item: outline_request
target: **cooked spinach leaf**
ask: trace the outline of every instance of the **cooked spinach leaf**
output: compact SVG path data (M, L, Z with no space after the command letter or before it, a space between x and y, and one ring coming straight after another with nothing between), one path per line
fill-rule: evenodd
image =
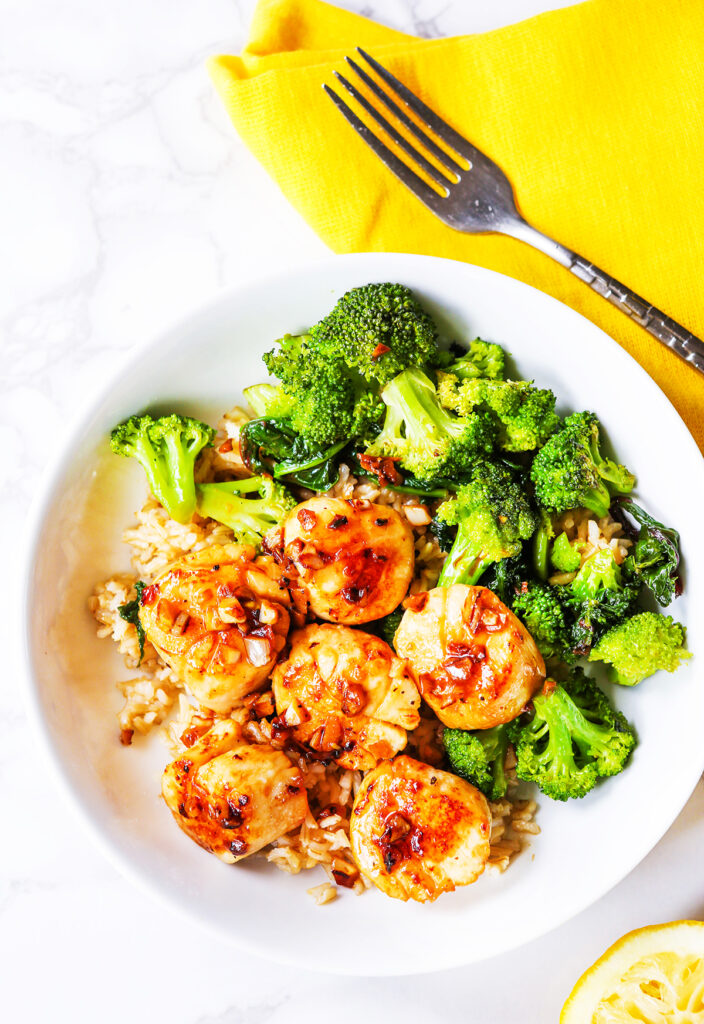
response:
M240 449L244 463L254 474L266 474L278 479L283 479L316 492L327 491L336 483L339 476L339 454L346 445L344 441L329 447L321 449L305 439L293 429L285 419L262 418L249 421L240 430Z
M674 529L664 526L628 497L618 497L613 503L611 513L636 540L631 554L625 561L624 568L648 587L660 605L666 606L681 593L679 533ZM627 516L632 517L640 526L639 531L634 528Z
M139 610L142 593L146 585L142 580L135 583L135 589L137 594L136 598L131 601L119 606L118 610L121 618L135 626L136 631L139 644L140 656L139 663L141 664L144 655L145 637L145 632L139 617Z

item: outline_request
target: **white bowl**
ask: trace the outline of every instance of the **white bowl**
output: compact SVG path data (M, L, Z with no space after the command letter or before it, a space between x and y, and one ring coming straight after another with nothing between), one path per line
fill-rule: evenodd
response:
M149 405L198 415L213 421L241 398L242 388L266 377L260 355L284 332L301 330L324 314L345 289L372 281L395 280L415 288L448 335L466 341L478 335L505 344L521 374L555 390L561 412L586 408L597 411L621 459L639 475L637 493L654 516L679 528L689 571L685 596L676 601L675 617L693 623L704 621L703 585L692 567L704 564L704 541L700 524L704 487L701 456L681 419L647 374L605 334L569 308L514 280L469 265L422 256L377 254L339 257L225 294L130 356L126 366L95 398L50 471L32 523L25 604L29 702L61 778L110 859L134 880L248 950L313 969L364 975L417 973L470 963L525 943L570 918L623 878L650 850L681 810L703 768L704 689L700 682L704 648L696 630L688 636L695 658L672 676L660 674L632 689L619 688L617 702L636 726L641 741L627 770L583 799L562 805L541 797L537 820L543 831L503 875L487 877L430 905L404 904L373 891L361 897L348 894L319 910L305 891L324 880L321 870L290 876L256 859L231 868L199 849L180 832L160 798L160 773L168 755L158 736L125 749L118 742L115 716L122 702L114 684L129 674L108 640L99 641L85 603L96 582L130 566L120 534L145 496L145 479L136 463L111 456L106 440L113 424Z

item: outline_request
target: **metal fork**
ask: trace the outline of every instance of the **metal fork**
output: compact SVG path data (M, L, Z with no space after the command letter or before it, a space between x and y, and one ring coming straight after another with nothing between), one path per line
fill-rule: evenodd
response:
M346 58L348 65L369 90L435 159L443 169L444 174L410 141L344 76L335 72L337 79L370 117L438 187L437 192L390 149L334 90L324 85L325 91L352 126L391 171L442 221L457 230L469 233L497 233L507 235L527 243L551 257L634 320L688 363L704 374L704 342L665 314L589 261L540 232L523 219L517 209L512 186L502 170L424 103L400 81L360 47L357 53L385 84L386 90L350 57ZM407 109L452 151L452 156L410 117Z

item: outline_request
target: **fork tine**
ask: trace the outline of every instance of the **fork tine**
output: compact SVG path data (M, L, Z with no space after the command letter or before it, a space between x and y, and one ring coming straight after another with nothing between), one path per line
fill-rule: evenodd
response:
M384 117L380 112L376 110L356 88L353 84L335 70L334 75L353 97L394 141L439 185L446 189L451 183L444 175L423 156L421 152L399 133Z
M423 122L428 127L440 138L458 153L471 162L481 156L478 150L465 138L458 133L400 81L360 47L356 47L357 51L382 79Z
M374 94L419 140L438 160L451 173L461 174L465 169L456 161L413 121L375 81L350 57L344 58L359 77Z
M390 170L427 206L432 210L436 210L438 203L442 201L441 197L425 182L393 153L347 105L339 95L327 85L323 85L324 90L350 124Z

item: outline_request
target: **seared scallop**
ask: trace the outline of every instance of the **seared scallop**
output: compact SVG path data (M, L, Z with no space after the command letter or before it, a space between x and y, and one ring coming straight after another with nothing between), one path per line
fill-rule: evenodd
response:
M355 625L381 618L395 609L405 596L414 573L414 542L410 526L394 509L366 501L337 499L321 495L309 499L292 510L285 523L284 532L285 556L295 567L316 617L329 621Z
M316 624L292 633L290 656L276 666L272 678L277 713L292 730L293 737L315 751L327 755L345 768L367 770L374 767L380 759L391 757L406 746L407 732L419 724L420 696L408 667L383 640L361 631L330 624Z
M183 557L164 570L141 595L140 619L149 640L201 704L219 713L228 713L239 699L260 687L268 677L285 642L290 620L287 608L291 600L272 558L256 558L254 547L232 544L209 547Z
M402 755L391 761L384 761L366 775L354 802L350 823L350 838L353 855L361 871L375 886L388 895L401 900L432 901L443 893L474 882L484 869L489 856L491 819L488 801L474 786L455 776Z
M162 780L162 792L164 799L181 829L202 847L230 864L256 852L301 824L307 813L307 796L301 773L283 753L265 745L250 745L243 741L240 726L231 719L217 723L195 744L165 768Z
M397 653L408 660L417 677L422 696L445 726L464 729L487 729L513 720L540 687L545 677L545 665L533 639L520 621L494 593L484 587L453 585L410 598L395 637Z

